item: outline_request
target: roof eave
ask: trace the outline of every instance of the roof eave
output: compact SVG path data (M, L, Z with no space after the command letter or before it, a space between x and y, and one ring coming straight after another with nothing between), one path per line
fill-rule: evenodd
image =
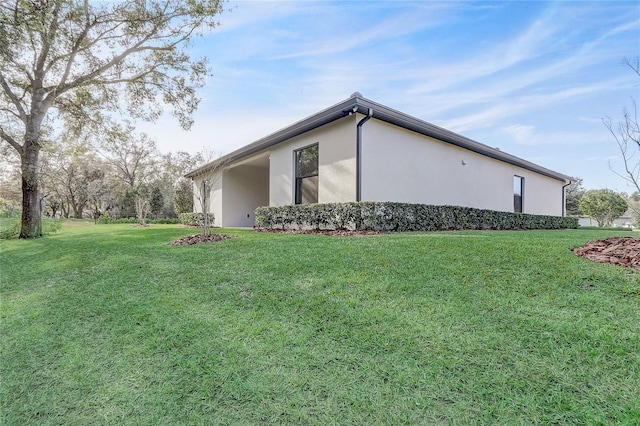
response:
M355 98L352 97L280 130L215 160L185 175L186 178L193 178L219 166L221 164L226 164L261 151L289 139L319 127L346 116L351 112L356 105Z
M185 175L186 178L194 178L216 168L220 165L229 163L253 154L296 136L307 132L353 113L367 114L369 109L373 110L373 118L387 122L401 127L472 151L537 173L566 183L571 182L572 178L496 149L453 132L362 97L358 92L351 97L341 102L256 141L199 168Z

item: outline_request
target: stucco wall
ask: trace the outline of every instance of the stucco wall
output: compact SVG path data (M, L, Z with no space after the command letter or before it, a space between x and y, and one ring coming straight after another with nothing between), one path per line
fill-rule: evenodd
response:
M271 149L270 153L269 196L269 205L276 206L294 203L294 157L293 151L316 143L319 143L319 178L318 203L355 201L355 125L356 115L344 118L279 144Z
M255 222L255 209L260 206L268 205L269 199L269 172L268 168L241 165L241 166L231 168L225 171L222 182L222 191L223 195L222 204L221 225L226 227L233 226L252 227Z
M362 172L362 201L390 201L445 205L457 205L503 211L513 211L513 176L517 175L525 178L524 189L524 213L562 215L562 187L564 183L488 157L374 119L363 125Z

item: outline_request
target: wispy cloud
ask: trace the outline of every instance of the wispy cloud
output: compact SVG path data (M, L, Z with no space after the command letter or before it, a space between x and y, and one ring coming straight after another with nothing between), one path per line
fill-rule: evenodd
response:
M619 64L622 57L637 55L640 24L637 6L631 2L430 2L245 1L233 0L228 4L233 10L220 16L221 25L195 46L199 53L209 57L214 76L202 93L203 101L193 131L187 135L164 122L156 128L160 145L190 144L196 149L204 143L227 153L345 98L357 90L369 98L463 134L484 135L507 151L534 160L538 147L543 146L549 167L604 181L610 172L603 157L616 152L603 154L608 142L601 129L600 116L617 114L632 95L639 97L636 76ZM596 170L597 159L586 171L580 164L556 163L553 158L565 158L568 150L579 145L581 157L599 157L604 169Z
M583 145L591 142L593 135L588 133L581 133L565 131L553 132L540 132L534 125L514 124L502 128L501 131L508 136L510 140L517 144L535 146L552 145L556 146L561 145Z

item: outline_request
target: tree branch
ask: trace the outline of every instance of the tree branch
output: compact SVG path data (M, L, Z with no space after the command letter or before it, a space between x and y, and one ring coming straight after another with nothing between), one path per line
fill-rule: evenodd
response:
M19 99L13 92L5 79L4 74L0 71L0 85L5 93L9 98L19 112L20 119L24 122L26 119L27 115Z
M15 139L5 132L3 128L0 125L0 137L8 143L21 154L22 152L22 145L15 141Z

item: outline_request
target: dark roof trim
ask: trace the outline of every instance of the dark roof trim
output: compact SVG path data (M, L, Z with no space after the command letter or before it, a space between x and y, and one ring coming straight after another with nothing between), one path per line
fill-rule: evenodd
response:
M493 148L453 132L416 118L362 97L360 93L356 92L349 98L315 114L254 142L201 167L189 173L185 177L194 178L221 164L226 164L251 155L284 141L329 123L355 112L366 115L371 108L374 112L374 118L472 151L540 174L564 182L571 181L570 177Z

